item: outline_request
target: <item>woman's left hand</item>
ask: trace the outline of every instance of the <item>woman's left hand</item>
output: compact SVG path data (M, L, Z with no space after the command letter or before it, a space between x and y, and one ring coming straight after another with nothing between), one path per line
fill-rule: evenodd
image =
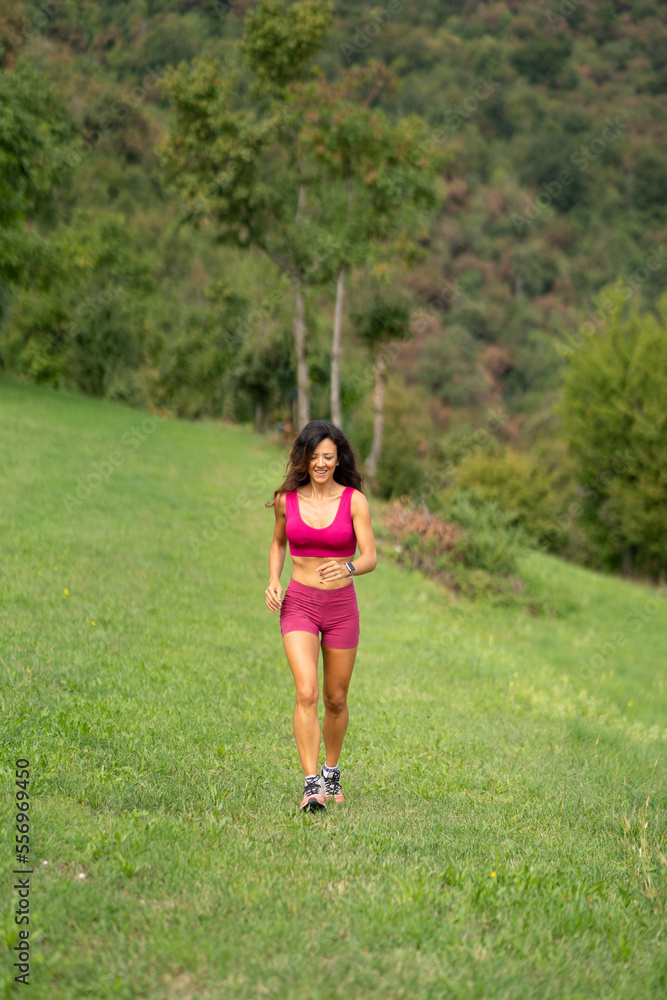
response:
M351 575L344 563L340 563L334 560L330 560L317 567L317 571L320 575L322 582L330 582L334 580L346 578Z

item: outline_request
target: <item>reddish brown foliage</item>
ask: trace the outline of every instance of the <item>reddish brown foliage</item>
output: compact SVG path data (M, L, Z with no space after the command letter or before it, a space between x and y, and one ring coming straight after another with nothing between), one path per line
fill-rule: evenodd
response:
M419 535L420 540L432 540L438 553L452 551L456 542L464 533L461 527L453 523L444 522L435 515L431 514L425 507L413 508L406 505L407 498L401 498L392 502L387 508L384 515L385 524L394 534L399 542L407 536L415 533Z

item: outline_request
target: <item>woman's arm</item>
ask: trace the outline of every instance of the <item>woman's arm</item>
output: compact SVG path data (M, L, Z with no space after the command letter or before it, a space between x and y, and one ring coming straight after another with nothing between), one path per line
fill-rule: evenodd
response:
M286 531L286 513L285 496L282 494L277 497L274 507L275 515L274 533L269 552L269 584L265 591L266 603L270 610L279 610L282 602L283 590L280 582L280 578L285 562L287 542Z
M355 490L352 497L351 509L353 526L361 555L354 560L355 576L371 572L377 567L377 557L374 536L372 528L368 500L362 492Z
M377 564L377 557L367 498L363 493L355 489L352 496L351 509L352 521L360 554L354 561L355 570L354 577L373 572ZM327 582L349 576L344 560L332 560L317 568L323 581Z

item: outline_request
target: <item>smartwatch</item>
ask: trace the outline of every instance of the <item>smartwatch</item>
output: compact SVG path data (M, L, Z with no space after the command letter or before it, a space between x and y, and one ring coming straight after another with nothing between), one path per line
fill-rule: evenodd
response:
M350 574L350 576L353 576L355 572L355 567L353 563L351 562L346 562L345 565L348 570Z

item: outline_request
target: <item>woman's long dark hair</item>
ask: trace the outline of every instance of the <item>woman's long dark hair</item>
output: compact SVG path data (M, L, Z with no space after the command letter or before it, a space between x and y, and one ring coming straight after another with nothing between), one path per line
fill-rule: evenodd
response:
M280 494L294 490L310 481L309 465L313 452L320 442L328 437L336 444L339 463L333 473L334 480L344 486L350 486L364 493L363 477L359 469L356 455L347 437L342 430L327 420L315 420L308 423L299 434L293 444L286 468L286 476L281 486L274 491L273 500L264 505L271 508Z

